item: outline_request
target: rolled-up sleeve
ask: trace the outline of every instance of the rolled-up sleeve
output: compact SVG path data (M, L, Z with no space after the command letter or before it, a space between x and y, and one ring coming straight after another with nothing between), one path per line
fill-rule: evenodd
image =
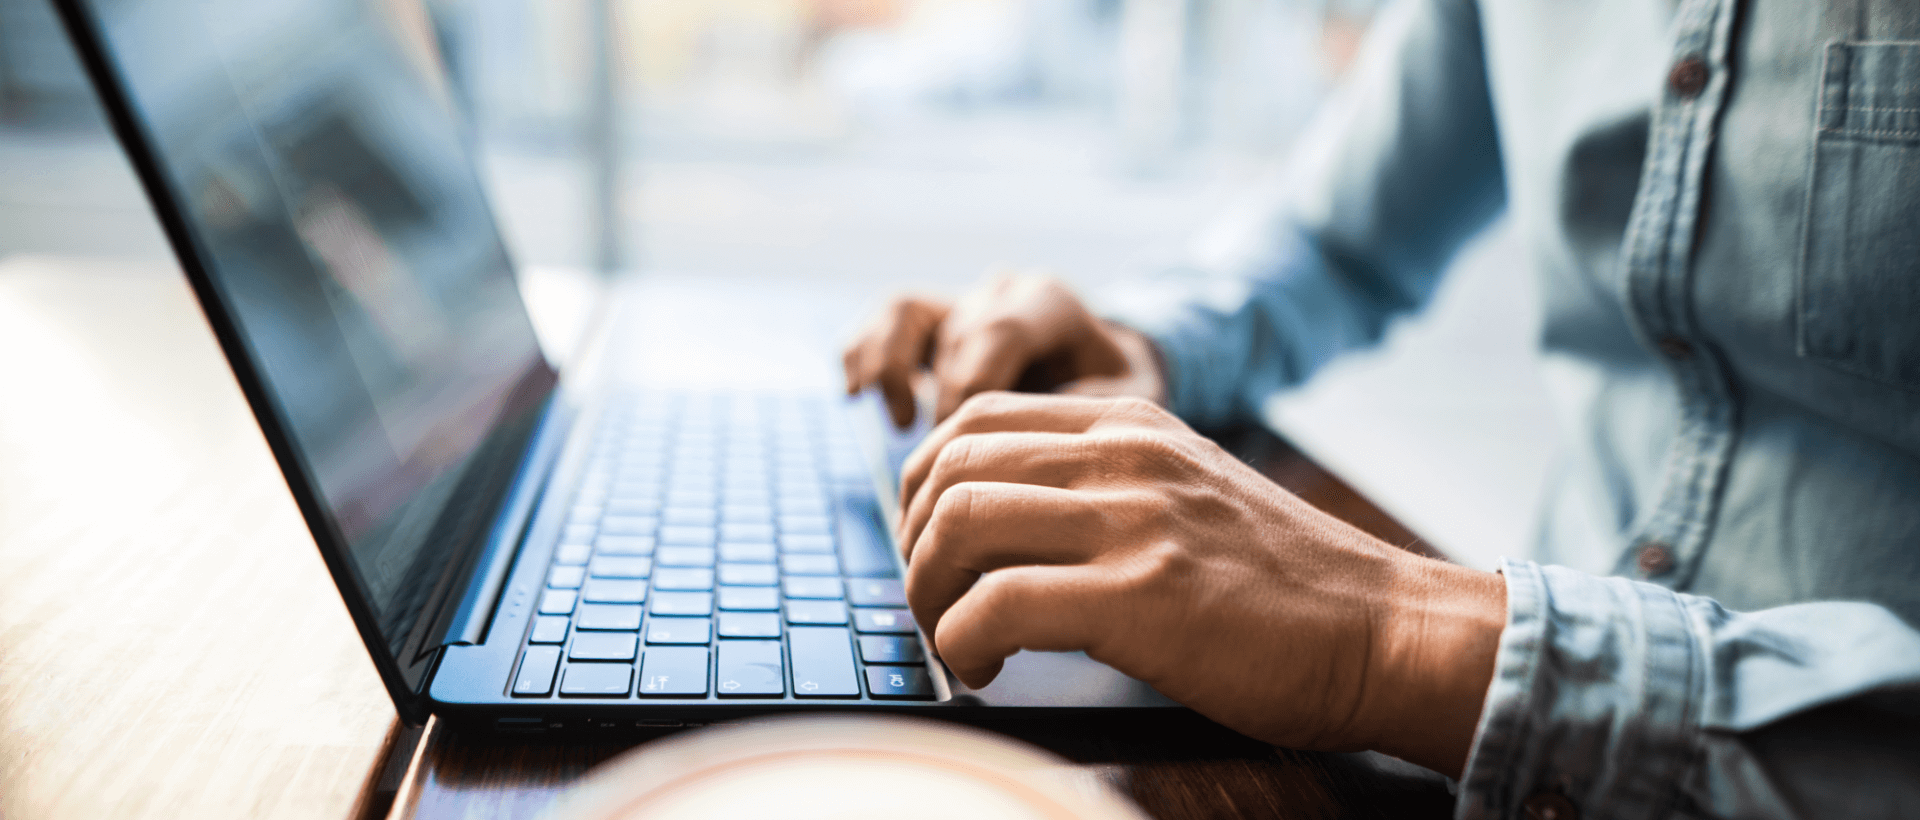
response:
M1521 818L1572 811L1581 818L1897 816L1920 805L1920 633L1880 605L1845 602L1805 603L1749 613L1731 612L1712 601L1650 584L1510 561L1502 569L1507 579L1509 614L1486 704L1462 782L1457 814L1463 818Z
M1386 12L1373 28L1352 81L1325 107L1303 139L1280 182L1227 214L1199 244L1191 264L1110 294L1104 312L1154 338L1168 366L1171 409L1196 425L1207 426L1252 416L1272 391L1299 382L1336 354L1378 341L1392 317L1425 304L1452 255L1505 206L1505 183L1486 73L1478 7L1470 0L1405 0Z

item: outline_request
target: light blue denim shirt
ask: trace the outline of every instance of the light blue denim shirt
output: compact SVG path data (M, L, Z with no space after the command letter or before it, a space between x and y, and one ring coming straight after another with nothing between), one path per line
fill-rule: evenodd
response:
M1536 560L1506 564L1510 616L1458 805L1460 817L1521 817L1555 808L1589 818L1920 815L1920 527L1920 1L1785 2L1774 0L1406 0L1378 21L1353 83L1310 131L1287 183L1206 259L1161 279L1159 308L1118 314L1156 338L1169 365L1173 409L1201 426L1253 415L1270 392L1302 380L1338 352L1377 341L1392 316L1422 306L1455 250L1504 209L1521 232L1543 295L1542 364L1568 432L1542 517Z

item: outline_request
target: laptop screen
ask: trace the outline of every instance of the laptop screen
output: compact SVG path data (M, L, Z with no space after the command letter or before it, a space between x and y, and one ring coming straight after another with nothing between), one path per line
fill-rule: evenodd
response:
M555 376L539 349L433 55L431 31L416 2L389 0L95 0L87 3L108 60L168 191L155 197L183 217L190 242L179 251L217 297L207 312L227 322L247 361L236 363L296 491L301 491L321 547L335 553L334 569L351 604L357 594L395 656L424 627L419 616L447 569L487 531Z

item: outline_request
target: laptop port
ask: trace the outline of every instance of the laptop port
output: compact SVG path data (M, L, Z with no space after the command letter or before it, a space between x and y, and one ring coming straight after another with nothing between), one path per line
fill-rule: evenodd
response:
M497 719L495 726L497 732L515 733L535 733L544 732L547 727L545 719L536 717L503 717Z
M679 720L655 719L640 719L635 722L635 726L641 728L680 728L686 725L684 722Z

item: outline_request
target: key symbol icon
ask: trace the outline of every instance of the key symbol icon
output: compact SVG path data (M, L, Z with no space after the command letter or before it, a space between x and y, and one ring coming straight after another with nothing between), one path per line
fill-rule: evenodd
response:
M662 675L650 676L646 687L648 691L660 691L664 689L668 681L668 676Z
M904 687L904 679L903 674L889 674L889 685L896 687Z
M889 612L879 612L873 614L873 620L876 625L882 627L890 627L894 626L896 622L896 618L894 614Z

